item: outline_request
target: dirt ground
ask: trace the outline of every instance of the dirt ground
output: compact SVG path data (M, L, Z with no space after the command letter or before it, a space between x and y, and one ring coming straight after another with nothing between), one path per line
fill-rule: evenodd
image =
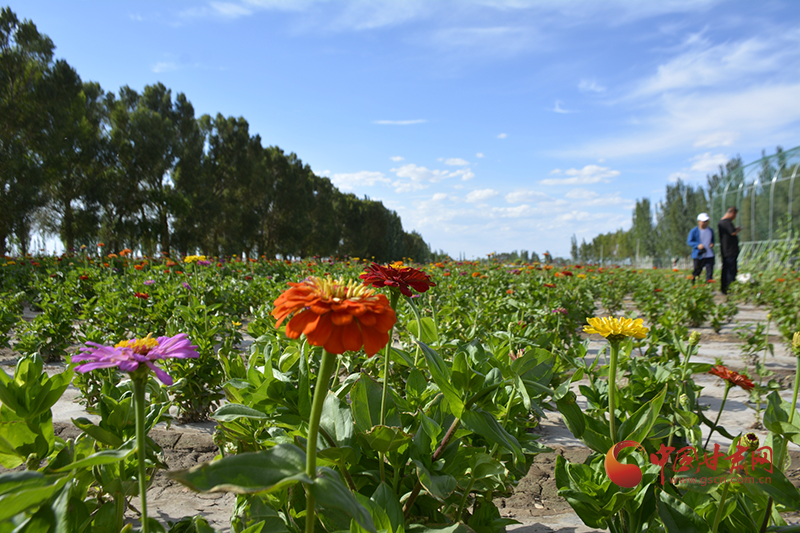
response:
M540 442L552 448L553 452L537 456L527 476L522 479L511 497L498 500L502 516L517 519L522 524L508 528L520 533L589 533L597 531L584 525L566 502L558 496L554 476L556 455L561 455L573 462L582 462L589 454L589 450L568 431L558 413L549 413L539 428ZM151 516L166 524L187 516L201 515L207 518L212 526L224 532L230 531L230 517L236 498L230 494L197 494L168 479L163 472L159 471L148 493L148 507ZM171 470L187 468L213 459L218 451L212 440L214 429L213 423L174 425L168 429L159 426L151 432L151 437L163 448L166 461ZM714 363L718 357L732 369L743 371L746 366L741 356L738 338L733 329L737 324L750 324L766 321L766 310L752 306L743 305L733 323L725 326L718 336L709 328L696 328L702 334L699 356L692 361ZM730 392L721 422L732 434L753 430L754 410L747 404L748 394L734 387ZM90 418L76 401L79 392L71 386L53 409L56 433L65 438L76 437L80 432L69 420L79 415ZM775 356L767 356L767 366L786 386L791 384L795 371L795 360L778 336L770 336L770 342L775 343ZM710 412L715 413L720 405L724 387L720 380L710 375L697 375L694 380L704 388L700 402L709 406ZM792 462L787 476L800 488L800 447L793 446L790 454ZM3 349L0 353L0 364L7 373L12 373L16 354ZM589 356L595 356L603 344L602 340L591 339ZM60 372L64 365L50 364L47 368L48 373ZM716 434L711 440L727 447L729 441ZM800 523L800 513L784 516L791 523ZM791 399L791 390L787 388L780 392L784 398ZM586 405L575 385L579 405ZM762 429L754 429L763 439L768 433ZM136 513L130 510L126 518L135 521ZM131 505L138 509L138 502L135 498Z

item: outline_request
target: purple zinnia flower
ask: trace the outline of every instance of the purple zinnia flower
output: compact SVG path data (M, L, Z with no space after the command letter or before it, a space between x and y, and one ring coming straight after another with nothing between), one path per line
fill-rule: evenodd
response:
M558 314L566 315L569 313L568 312L565 308L561 307L557 308L555 308L550 312Z
M187 282L183 282L182 284L184 288L189 289L191 289L191 287Z
M198 260L197 263L200 266L207 266L211 265L211 262L207 260Z
M156 280L150 279L143 281L143 284L149 286L154 284Z
M171 337L164 336L153 339L149 333L145 338L122 341L114 346L105 346L90 341L72 358L72 362L82 362L74 369L79 372L87 372L95 369L117 367L122 371L130 373L137 371L141 363L154 371L159 380L168 386L173 384L172 378L164 371L154 365L155 361L171 358L198 358L197 346L192 345L186 334L182 333Z

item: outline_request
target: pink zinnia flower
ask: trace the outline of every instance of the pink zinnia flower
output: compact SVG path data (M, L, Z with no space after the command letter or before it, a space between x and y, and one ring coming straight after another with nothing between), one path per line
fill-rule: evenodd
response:
M95 369L117 367L122 371L130 373L137 371L142 363L154 372L160 381L167 385L173 385L173 379L164 371L154 365L155 361L171 358L198 358L197 346L192 345L186 334L182 333L171 337L164 336L153 339L149 333L145 338L122 341L114 346L106 346L91 342L87 342L72 359L73 362L82 362L74 369L79 372L88 372Z

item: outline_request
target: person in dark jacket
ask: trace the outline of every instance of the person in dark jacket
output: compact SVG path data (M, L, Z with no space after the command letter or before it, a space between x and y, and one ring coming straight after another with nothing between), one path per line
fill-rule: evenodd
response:
M714 235L713 231L709 226L709 217L707 213L700 213L697 218L698 225L690 231L687 240L687 244L692 247L692 257L694 264L694 268L692 276L693 282L705 268L706 272L706 281L713 280L713 271L715 260L714 249Z
M739 210L735 206L731 206L727 210L725 214L719 222L718 227L720 238L722 261L721 284L721 292L727 295L730 284L736 279L738 268L737 262L739 250L738 235L742 228L740 227L734 227L733 222Z

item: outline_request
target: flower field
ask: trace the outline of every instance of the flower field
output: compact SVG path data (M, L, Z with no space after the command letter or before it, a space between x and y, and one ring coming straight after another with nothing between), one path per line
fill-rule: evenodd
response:
M584 461L556 456L554 474L558 492L586 526L613 531L722 532L800 531L785 520L800 510L800 493L788 479L790 442L800 444L797 370L775 376L767 360L777 337L800 364L800 283L796 271L766 269L733 286L727 302L715 295L716 286L687 279L686 272L578 265L504 264L493 259L420 265L377 265L361 259L290 261L189 256L180 259L134 257L130 250L107 254L100 250L73 256L0 259L0 345L17 366L0 374L0 531L214 531L203 517L188 516L173 523L160 522L143 497L158 471L167 469L162 448L151 435L156 425L212 420L217 454L213 461L165 474L194 492L235 494L231 532L500 531L517 522L497 508L549 448L539 442L543 420L555 413L588 451ZM755 327L735 329L742 352L742 364L724 366L696 360L704 339L692 331L699 327L728 328L745 301L769 308L769 318ZM74 417L75 438L56 436L51 409L72 383L93 419ZM760 433L734 432L723 415L728 395L747 393ZM725 384L719 408L708 409L699 380L712 376ZM63 361L64 372L48 375L43 365ZM601 341L599 353L588 346Z

